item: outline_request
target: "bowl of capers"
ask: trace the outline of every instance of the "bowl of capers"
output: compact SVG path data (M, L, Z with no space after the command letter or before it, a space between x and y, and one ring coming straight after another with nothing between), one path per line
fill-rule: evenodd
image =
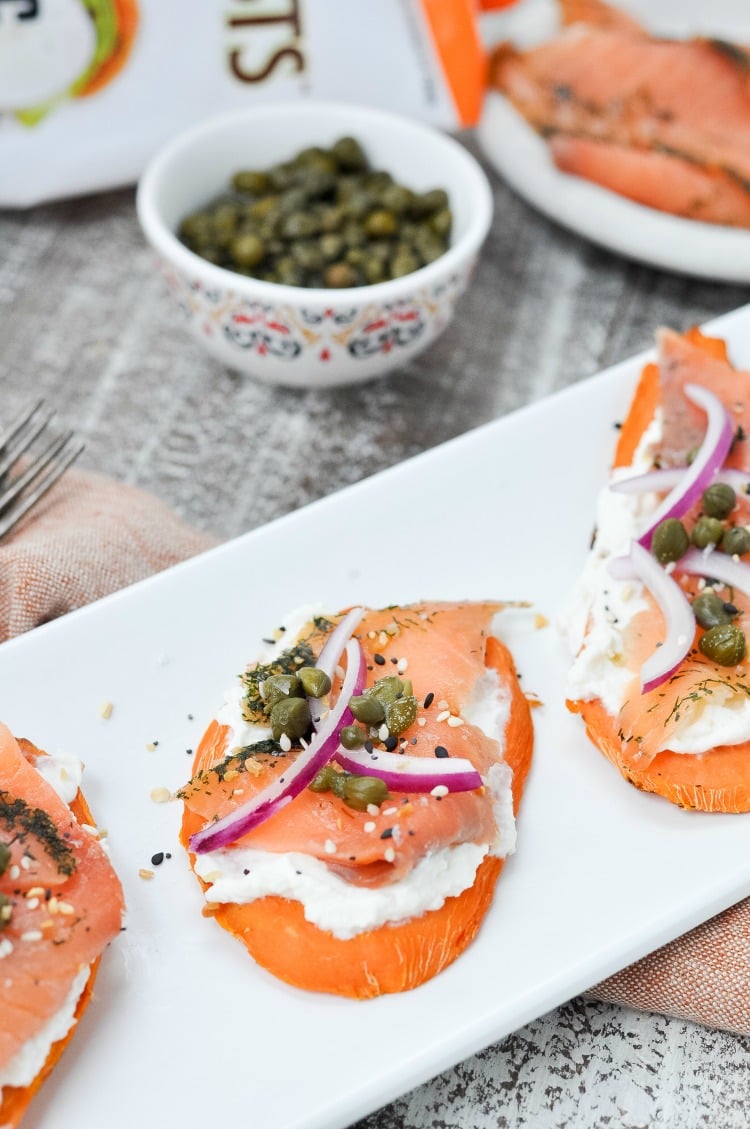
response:
M467 284L492 217L491 190L480 166L459 142L419 122L361 106L303 101L250 108L205 122L175 140L150 163L139 184L136 207L144 233L156 251L184 323L214 359L265 382L298 387L323 387L371 379L406 365L445 329Z

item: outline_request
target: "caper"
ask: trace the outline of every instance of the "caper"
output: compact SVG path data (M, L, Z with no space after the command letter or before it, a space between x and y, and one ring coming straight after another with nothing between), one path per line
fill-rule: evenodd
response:
M12 910L12 902L10 897L4 893L0 893L0 931L5 928L11 918L11 917L8 907Z
M276 271L278 282L285 285L296 286L300 286L304 284L304 273L302 269L290 254L277 260Z
M692 531L691 538L693 544L699 548L705 548L710 545L717 545L721 539L724 532L724 527L721 521L715 518L706 516L701 516L697 521Z
M732 487L725 483L714 483L703 492L701 502L704 513L714 518L723 519L728 517L736 503L736 496Z
M186 217L181 223L179 231L181 238L196 244L208 243L214 239L214 226L212 218L204 212L199 212Z
M344 249L344 238L338 233L331 232L322 235L319 241L319 245L323 258L329 262L338 259L341 255Z
M295 177L295 169L292 163L283 163L272 167L268 171L268 175L273 189L282 191L287 189L293 184Z
M398 184L390 184L384 190L382 194L382 203L390 212L400 215L407 211L413 199L413 193L407 188Z
M343 727L340 733L340 743L347 749L354 750L362 747L367 739L366 734L359 726L353 725Z
M363 264L362 268L366 281L370 284L375 284L380 282L386 280L387 276L385 265L380 261L369 256Z
M415 196L412 202L411 210L414 215L421 216L430 215L447 208L449 203L447 193L441 189L435 189Z
M352 774L345 777L343 785L343 798L349 806L361 811L366 811L369 805L373 804L379 806L388 798L388 788L384 781L380 778L363 775Z
M450 233L452 225L452 214L449 208L443 208L430 217L429 226L434 233L442 237L447 237Z
M232 185L235 191L242 193L247 193L256 196L261 196L266 193L271 189L271 179L267 173L262 171L242 170L232 176Z
M377 238L391 237L397 234L398 228L398 224L395 215L391 212L385 209L377 209L369 214L365 221L364 226L365 231L369 236Z
M4 842L0 842L0 875L4 874L10 862L11 856L10 848Z
M692 607L698 624L702 627L708 629L718 625L724 625L730 623L737 613L737 609L733 605L721 600L712 589L705 589L692 601Z
M270 714L270 720L274 739L279 740L283 733L292 740L297 739L305 735L310 727L311 721L310 709L307 700L303 698L290 698L276 703L273 707Z
M280 213L280 197L276 195L270 195L253 202L246 210L246 214L252 219L258 220L267 218L272 215Z
M367 159L359 143L355 138L347 136L336 141L332 148L332 153L341 169L351 171L361 171L367 168Z
M323 208L320 214L320 223L321 231L325 233L336 232L343 226L345 216L343 208L338 205Z
M312 667L302 667L298 673L298 678L306 695L315 698L320 698L329 693L331 689L331 679L325 671Z
M318 234L320 229L319 220L313 215L308 212L297 211L286 217L281 226L281 233L284 238L289 239L306 238Z
M738 665L745 658L746 650L746 642L744 633L740 628L729 624L723 624L712 627L706 631L699 641L699 648L704 655L712 661L722 666L730 667Z
M394 255L391 264L391 274L393 278L401 277L412 273L419 268L419 261L413 253L407 250L403 250Z
M328 265L325 270L324 277L326 287L333 288L343 288L356 286L358 281L358 275L356 269L351 265L345 262L339 262Z
M668 518L660 523L653 532L651 550L654 556L663 564L676 561L687 551L690 542L686 529L680 521L674 518Z
M742 526L728 528L723 535L720 544L720 549L727 554L742 556L750 550L750 531Z
M304 189L300 187L296 187L288 190L280 197L278 206L280 214L284 217L287 217L306 208L307 202L307 194Z
M351 698L349 707L356 720L368 725L379 725L385 718L385 710L383 704L375 697L371 695L364 695Z
M335 175L330 171L320 168L308 168L300 181L300 186L309 199L319 199L332 196L335 186Z
M321 793L333 790L334 777L338 775L337 771L329 763L322 768L318 772L308 787L313 791Z
M363 247L367 241L367 237L362 226L357 222L348 222L343 231L343 235L346 246L350 248L359 247Z
M369 173L365 176L365 185L373 194L378 201L382 200L384 191L393 183L393 179L390 173L384 170L376 170Z
M397 676L393 675L389 675L376 680L369 692L370 696L375 697L384 704L395 700L403 695L403 685L402 680Z
M301 682L296 675L288 674L275 674L265 679L262 684L262 694L267 712L278 702L291 698L300 698L304 696Z
M290 245L290 254L297 264L303 271L310 272L321 270L324 264L324 259L319 246L312 241L300 241Z
M252 267L258 265L266 255L266 246L256 234L246 233L235 236L230 245L230 253L237 264L246 267Z
M402 733L415 723L417 716L417 702L414 696L400 698L387 703L385 709L385 719L390 735L397 736Z
M351 219L361 220L372 210L376 202L368 191L360 189L350 195L343 206L346 214Z

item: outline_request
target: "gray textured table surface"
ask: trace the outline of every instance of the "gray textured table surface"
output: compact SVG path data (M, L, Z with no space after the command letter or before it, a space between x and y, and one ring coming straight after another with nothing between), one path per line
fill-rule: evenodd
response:
M534 214L494 177L496 216L474 283L443 339L405 372L356 389L303 393L265 388L211 363L184 333L138 229L130 191L0 215L0 274L2 417L6 419L27 402L30 390L44 394L86 437L85 465L154 491L189 520L223 538L236 535L590 374L649 345L654 327L664 323L681 328L750 301L750 290L682 279L625 262L583 243ZM745 1127L750 1100L750 1040L696 1027L685 1022L577 1000L548 1015L359 1123L358 1129L483 1129L493 1126L564 1127Z

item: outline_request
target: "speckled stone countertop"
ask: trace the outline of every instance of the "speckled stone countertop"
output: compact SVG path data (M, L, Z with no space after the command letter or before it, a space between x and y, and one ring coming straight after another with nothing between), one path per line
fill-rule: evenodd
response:
M86 438L84 465L153 491L189 520L223 538L236 535L574 382L649 345L656 325L684 327L749 302L750 289L684 279L625 262L582 242L533 213L493 176L496 216L475 280L445 337L401 374L363 386L318 393L265 388L211 362L185 333L138 229L130 190L42 207L23 213L0 213L0 285L2 418L9 418L27 402L31 391L44 395ZM667 1126L681 1129L745 1127L750 1107L750 1039L703 1029L685 1022L576 999L360 1122L357 1129L461 1129Z

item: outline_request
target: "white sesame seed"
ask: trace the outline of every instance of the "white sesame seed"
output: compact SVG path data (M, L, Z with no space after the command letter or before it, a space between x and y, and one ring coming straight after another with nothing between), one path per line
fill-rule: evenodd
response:
M665 572L671 575L675 571L676 563L673 561L669 561L665 566Z
M43 936L42 932L39 930L31 930L21 934L20 940L27 942L33 942L41 940Z
M336 847L335 843L331 840L327 839L324 845L324 849L327 854L336 854Z
M75 909L73 905L66 901L58 900L57 907L57 912L64 916L70 916L75 913Z
M31 910L38 908L39 904L39 899L35 897L33 898L27 898L26 903L27 907Z
M19 879L21 872L20 867L15 864L9 869L9 875L12 880Z
M375 635L377 634L375 630L372 630L368 631L367 636L369 639L373 639L377 636Z
M423 717L418 717L417 722L418 726L423 727L426 725L426 719Z
M99 714L102 719L107 720L111 717L113 710L113 703L110 701L104 701L100 707Z
M388 636L385 631L381 631L378 638L378 642L382 647L388 643Z
M375 821L367 821L364 825L364 831L368 833L373 832L376 827Z
M437 704L437 708L440 710L444 710L449 709L449 703L446 699L441 699Z
M291 741L287 733L282 733L279 742L281 749L285 752L289 752L291 749Z
M52 896L47 904L47 910L50 915L54 915L58 910L58 899L54 896Z
M204 882L211 884L215 883L223 877L223 872L217 869L208 873L204 877Z
M138 872L139 876L140 877L145 880L151 880L154 876L154 871L144 868L140 868Z
M155 751L156 747L155 743L152 742L148 742L145 747L147 751L151 752Z
M382 724L378 731L378 736L381 741L386 741L390 734L387 724Z
M448 794L449 790L446 785L437 785L432 789L430 795L437 797L443 797Z
M12 916L13 911L13 907L11 904L7 904L0 907L0 921L6 922L10 921Z
M386 816L397 814L398 808L393 806L383 810L382 814Z
M456 727L460 726L464 724L463 718L453 715L447 719L447 724L451 727Z
M159 786L152 789L150 793L150 799L155 803L164 803L168 802L173 798L170 790L163 786Z
M368 815L374 816L378 816L380 813L380 809L377 805L373 804L368 804L366 810Z
M397 666L397 671L399 674L404 673L407 669L409 664L407 658L403 657L399 659Z
M442 722L447 720L451 716L449 710L446 709L439 713L436 718L437 722Z
M43 896L45 892L44 887L40 886L35 886L30 888L26 896L29 897L39 897Z
M28 871L31 867L32 863L30 858L25 853L21 858L21 862L20 864L23 870Z
M10 955L13 951L13 944L8 939L4 939L4 940L0 942L0 959L4 958Z
M706 586L706 582L705 578L701 577L698 581L698 585L697 586L699 590L703 590Z
M391 863L395 861L395 851L393 847L388 847L384 853L384 857L386 861Z

